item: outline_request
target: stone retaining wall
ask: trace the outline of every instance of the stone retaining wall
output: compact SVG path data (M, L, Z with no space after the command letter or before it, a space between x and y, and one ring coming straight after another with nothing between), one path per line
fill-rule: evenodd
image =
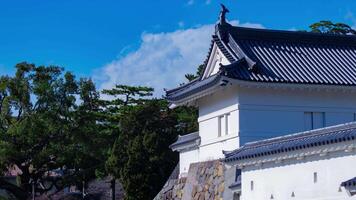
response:
M186 178L171 180L167 183L155 200L197 200L222 200L223 195L225 188L225 183L224 172L225 170L224 163L218 160L213 160L215 161L210 161L191 164Z

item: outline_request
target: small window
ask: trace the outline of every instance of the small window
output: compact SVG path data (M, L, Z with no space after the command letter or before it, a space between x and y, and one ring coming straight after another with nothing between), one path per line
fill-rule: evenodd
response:
M220 137L224 135L228 135L230 131L229 127L230 125L230 113L225 114L220 116L218 116L218 137Z
M295 197L295 193L293 192L292 191L291 197Z
M254 189L254 182L252 180L250 184L251 191L255 190Z
M218 119L218 137L221 137L224 132L225 123L224 122L224 116L219 116Z
M226 114L225 117L225 135L228 135L230 131L229 128L229 126L230 114Z
M304 112L304 124L305 130L310 130L325 127L325 113L323 112Z
M235 177L235 182L237 182L241 181L241 169L236 168Z
M318 180L316 179L318 179L317 172L314 172L313 180L315 184L316 183L317 183Z

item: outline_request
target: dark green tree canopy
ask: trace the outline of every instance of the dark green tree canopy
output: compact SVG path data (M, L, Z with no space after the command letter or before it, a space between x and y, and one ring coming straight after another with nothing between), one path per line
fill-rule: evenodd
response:
M322 20L322 21L311 24L309 27L311 31L311 32L322 33L336 34L345 35L356 35L356 30L352 29L349 25L342 23L334 23L330 21L324 20Z
M36 182L36 193L41 194L50 190L54 187L61 189L64 184L58 185L56 181L48 182L48 172L61 169L65 172L64 167L72 170L71 177L77 177L80 182L93 176L95 170L86 170L99 164L103 163L100 148L95 148L104 143L106 147L111 144L104 134L98 134L96 130L101 130L100 105L99 94L96 90L93 82L89 79L76 80L74 75L56 66L37 66L24 62L16 65L16 72L13 77L5 76L0 77L0 168L3 174L12 166L17 166L22 172L19 176L19 185L22 191L31 192L31 183ZM68 181L68 184L76 184L73 178L60 182Z

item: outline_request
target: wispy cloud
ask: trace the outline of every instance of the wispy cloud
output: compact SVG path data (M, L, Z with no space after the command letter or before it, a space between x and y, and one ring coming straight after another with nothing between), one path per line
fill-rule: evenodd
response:
M352 22L351 27L352 25L352 28L356 29L356 18L353 12L349 11L348 11L345 16L346 19L351 21Z
M179 29L180 28L184 28L185 24L183 21L182 21L178 22Z
M185 4L189 5L193 5L194 4L194 0L187 0L189 1Z
M93 76L96 80L100 82L99 89L110 88L117 84L139 85L148 86L155 88L155 96L160 96L164 94L163 88L171 88L175 87L181 83L185 82L184 74L189 73L195 73L198 65L202 63L207 54L214 28L214 24L210 24L194 28L179 30L173 32L159 33L143 33L141 39L141 43L138 49L116 59L97 70ZM262 24L248 23L240 24L237 20L229 23L236 25L263 28Z

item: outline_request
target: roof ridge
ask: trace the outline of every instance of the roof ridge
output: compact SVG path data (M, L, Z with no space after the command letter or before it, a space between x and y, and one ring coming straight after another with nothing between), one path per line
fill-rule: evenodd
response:
M316 44L320 44L320 43L324 44L343 45L345 44L350 45L356 45L356 35L348 35L325 33L319 33L303 31L279 30L273 29L269 29L255 28L235 26L231 26L229 32L231 34L239 39L244 39L265 40L269 39L272 40L276 40L295 41L299 43L304 42L311 42Z
M246 143L243 147L245 146L252 145L264 142L267 142L258 146L252 146L254 147L258 147L275 143L278 143L288 141L295 139L299 139L301 138L313 136L324 135L332 133L336 131L340 131L347 130L354 128L356 128L356 122L350 122L346 123L336 125L306 131L300 132L295 133L272 138L262 140L251 142ZM319 133L324 130L328 130L330 131L326 132ZM297 136L302 136L299 138L294 138ZM286 139L282 141L281 142L282 139ZM311 135L306 135L306 134L310 134ZM336 129L339 128L341 129Z
M228 161L253 158L270 155L292 151L319 146L326 145L354 140L356 139L356 122L350 122L341 124L308 131L301 132L273 138L254 142L247 143L243 146L231 152L227 152L225 155L225 160Z

